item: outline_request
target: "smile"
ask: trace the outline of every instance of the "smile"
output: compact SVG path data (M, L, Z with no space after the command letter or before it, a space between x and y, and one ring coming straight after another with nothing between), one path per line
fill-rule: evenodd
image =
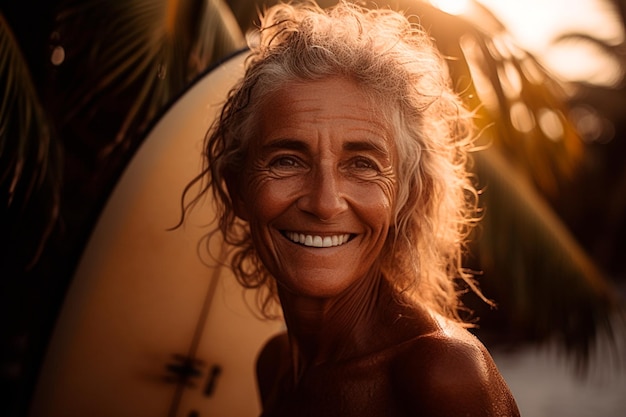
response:
M350 234L343 234L328 236L311 235L288 231L283 233L288 239L295 243L310 247L324 248L340 246L346 243L350 240Z

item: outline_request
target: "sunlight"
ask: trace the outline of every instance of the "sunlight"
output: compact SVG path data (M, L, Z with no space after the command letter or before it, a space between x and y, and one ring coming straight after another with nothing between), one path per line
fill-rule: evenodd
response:
M519 101L511 105L509 117L514 128L520 132L524 133L528 133L533 130L536 125L535 119L531 111L527 105L523 101Z
M65 51L63 47L61 46L56 46L53 50L51 54L50 60L53 65L58 66L62 64L65 60Z
M623 76L623 69L618 60L614 57L605 53L600 47L588 42L584 42L572 40L562 42L557 45L546 48L546 53L542 59L547 66L553 69L560 75L566 79L580 81L584 81L591 84L612 86L618 84Z
M622 28L616 15L603 0L526 0L522 2L514 0L478 0L491 10L505 23L507 27L523 45L535 49L553 41L559 35L566 32L577 32L590 34L599 39L613 43L618 42L623 38Z
M564 131L562 122L558 114L553 109L543 108L538 111L538 120L539 126L543 133L551 140L556 141L562 139Z
M492 11L506 26L521 46L537 56L545 65L558 75L568 80L589 82L601 85L615 85L623 76L622 68L616 60L611 58L598 47L592 47L590 42L557 41L559 37L565 34L575 33L592 37L611 45L615 45L623 40L624 34L619 18L608 2L601 0L527 0L522 2L513 0L477 0Z
M430 0L430 3L441 10L447 13L454 15L459 15L463 13L468 10L469 6L470 0Z

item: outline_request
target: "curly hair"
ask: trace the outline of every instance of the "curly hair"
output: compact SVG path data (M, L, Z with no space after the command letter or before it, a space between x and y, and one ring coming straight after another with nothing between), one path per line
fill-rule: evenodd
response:
M402 14L388 9L368 9L345 2L324 10L312 2L301 4L278 4L261 13L259 29L247 35L250 52L246 62L245 75L230 92L218 118L207 132L204 150L204 169L192 183L205 183L194 201L211 190L216 204L216 224L206 238L221 237L230 246L229 261L236 277L244 287L259 290L261 311L268 316L269 307L276 298L276 284L257 256L247 223L235 216L226 181L242 171L249 142L254 137L255 115L266 97L286 84L341 76L354 81L380 107L380 116L393 131L399 161L396 172L398 187L394 220L385 248L383 274L399 291L441 315L461 322L460 283L464 282L481 296L471 274L462 267L462 260L469 233L476 222L478 196L468 169L468 152L472 150L474 136L473 117L453 90L445 61L426 32Z

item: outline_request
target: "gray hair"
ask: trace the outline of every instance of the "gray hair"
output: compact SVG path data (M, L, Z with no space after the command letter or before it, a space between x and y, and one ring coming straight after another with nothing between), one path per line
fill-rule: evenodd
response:
M398 154L397 179L398 189L394 222L385 250L384 276L398 289L439 314L460 321L458 279L462 280L479 294L472 277L461 264L468 235L476 221L477 194L468 171L468 153L474 144L472 116L452 88L444 60L425 31L400 13L387 9L366 9L344 1L325 10L312 3L275 5L261 14L259 29L247 35L250 49L244 77L230 93L220 115L207 134L205 148L205 169L193 182L208 180L197 198L212 189L217 207L217 224L208 237L219 235L231 246L230 265L243 287L268 290L260 297L262 310L266 313L276 294L275 282L258 258L246 223L235 216L225 180L241 172L250 140L255 136L255 116L266 97L288 83L318 80L338 76L352 80L369 95L380 108L380 116L393 132Z

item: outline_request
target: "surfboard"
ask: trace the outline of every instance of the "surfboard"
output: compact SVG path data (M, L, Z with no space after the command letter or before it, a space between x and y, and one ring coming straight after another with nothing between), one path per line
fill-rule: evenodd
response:
M281 322L261 321L250 309L250 302L228 268L199 255L197 243L206 232L212 209L209 201L203 201L179 229L168 231L179 220L181 193L186 184L200 171L202 143L207 129L234 83L242 74L246 52L241 52L216 67L200 79L167 110L146 137L126 168L103 210L80 260L54 330L32 401L30 417L150 417L253 416L259 414L260 408L254 378L254 361L262 343L284 327Z

